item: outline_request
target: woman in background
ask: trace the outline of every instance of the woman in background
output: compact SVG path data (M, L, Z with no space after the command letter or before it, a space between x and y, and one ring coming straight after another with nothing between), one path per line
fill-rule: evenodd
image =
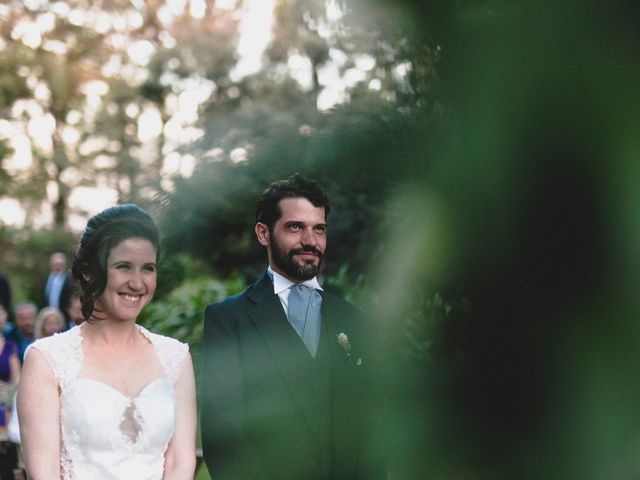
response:
M50 336L63 330L65 323L64 318L60 310L55 307L45 307L39 312L34 325L34 338L37 339ZM14 395L12 406L12 413L8 425L8 436L11 441L17 444L21 444L16 400ZM0 476L0 480L4 477Z
M151 300L156 288L156 270L159 242L158 230L150 216L136 205L120 205L108 209L91 218L82 234L71 271L82 292L82 310L86 321L78 327L56 335L38 340L27 351L18 392L18 406L23 450L27 472L32 480L64 479L137 480L192 480L195 468L195 428L196 424L195 385L192 364L187 345L174 339L151 333L136 323L139 312Z
M50 336L63 330L65 325L65 321L63 316L59 309L55 307L45 307L39 312L34 325L34 335L35 339L38 339Z

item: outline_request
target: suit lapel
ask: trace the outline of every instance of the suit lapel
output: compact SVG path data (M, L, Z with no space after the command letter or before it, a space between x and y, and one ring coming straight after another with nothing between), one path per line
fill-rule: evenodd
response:
M274 294L272 283L266 274L262 279L257 282L248 294L250 302L248 310L250 319L260 334L273 360L283 377L295 402L300 409L311 430L317 435L317 425L314 420L313 403L308 382L309 368L311 358L302 341L290 324L287 319L278 296Z

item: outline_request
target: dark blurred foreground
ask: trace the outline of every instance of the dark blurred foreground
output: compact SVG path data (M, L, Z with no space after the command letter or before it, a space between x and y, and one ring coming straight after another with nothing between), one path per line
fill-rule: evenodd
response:
M635 288L640 269L640 14L635 2L576 2L422 1L368 2L343 2L351 8L380 7L370 18L372 29L398 28L399 50L412 64L404 105L382 106L366 97L317 119L315 135L294 137L269 125L251 163L206 166L184 185L178 183L166 218L168 251L186 249L224 272L239 268L245 276L257 275L265 262L250 230L254 200L269 181L299 170L325 184L333 203L326 280L350 294L364 283L370 288L371 338L375 376L368 405L353 405L355 415L368 414L379 433L372 438L372 450L389 464L389 479L639 479L640 399L639 300Z
M640 16L636 2L541 2L459 2L443 9L409 2L405 4L441 42L440 80L442 99L450 113L436 140L415 141L413 156L395 159L409 172L392 205L397 221L391 225L385 258L377 268L378 278L376 317L381 373L379 413L388 420L380 450L390 453L390 479L529 479L639 479L640 413L640 363L637 280L640 275L640 55ZM432 297L434 291L443 292L444 300Z

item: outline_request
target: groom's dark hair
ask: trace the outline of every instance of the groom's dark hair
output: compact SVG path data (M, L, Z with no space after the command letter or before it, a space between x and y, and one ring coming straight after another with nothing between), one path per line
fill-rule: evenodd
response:
M279 180L271 183L261 196L257 204L256 211L256 221L267 225L270 231L282 214L279 203L283 198L305 198L316 207L324 208L326 218L330 211L330 207L327 194L317 182L307 179L299 173L295 173L284 180Z

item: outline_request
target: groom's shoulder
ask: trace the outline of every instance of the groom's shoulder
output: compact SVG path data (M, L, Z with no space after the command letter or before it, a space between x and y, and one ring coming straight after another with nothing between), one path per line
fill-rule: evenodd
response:
M204 315L204 338L224 332L237 332L238 327L246 322L247 314L247 308L250 303L249 296L254 288L255 284L248 286L245 290L239 293L212 303L205 308Z
M206 311L210 311L225 310L230 308L234 308L243 301L251 287L251 285L241 292L231 296L221 299L210 304L206 307Z
M240 308L247 301L248 297L255 289L260 280L259 280L247 286L242 292L236 294L219 300L208 305L205 310L205 314L217 312L223 312L232 311Z

